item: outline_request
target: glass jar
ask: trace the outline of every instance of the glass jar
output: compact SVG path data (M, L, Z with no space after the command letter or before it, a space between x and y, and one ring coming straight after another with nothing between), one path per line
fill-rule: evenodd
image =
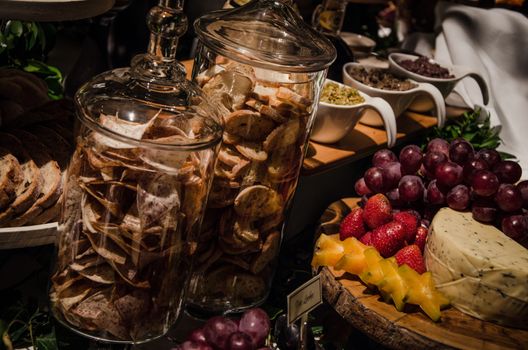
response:
M222 134L219 110L209 102L195 85L185 80L183 68L174 58L177 40L185 30L185 18L182 11L182 1L163 1L149 12L148 23L152 33L148 54L135 57L130 68L117 69L97 76L83 86L75 96L77 116L80 123L76 149L68 169L64 192L65 198L60 218L56 262L51 281L50 297L52 312L57 320L77 333L102 341L132 343L141 343L164 335L178 317L184 297L204 210L214 171L214 166Z
M194 23L200 43L193 71L194 78L211 100L222 106L225 130L198 247L195 270L191 279L188 303L191 309L214 313L239 311L262 303L268 296L281 244L282 230L295 189L326 70L336 57L331 43L310 27L286 4L279 1L255 1L234 10L217 12L202 17Z

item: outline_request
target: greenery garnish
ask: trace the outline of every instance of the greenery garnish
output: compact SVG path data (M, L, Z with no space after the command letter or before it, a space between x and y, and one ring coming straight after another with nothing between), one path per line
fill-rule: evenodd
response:
M57 341L55 335L55 331L50 321L48 312L43 311L38 308L32 309L29 305L19 302L14 305L7 310L0 320L0 329L2 340L0 343L0 349L12 350L15 346L31 346L37 350L53 350L58 349Z
M63 97L63 93L62 82L63 78L61 72L55 67L45 63L47 55L53 46L56 32L55 26L48 23L26 22L14 20L4 20L0 22L0 67L10 67L22 70L36 75L44 80L48 86L48 96L52 99L56 100Z
M437 127L433 128L424 145L433 138L442 138L451 141L457 138L462 138L471 143L476 151L484 148L493 149L498 148L502 141L499 135L501 130L501 125L491 127L490 114L480 109L476 109L465 113L454 121L441 129ZM515 156L504 152L499 152L503 159L515 158Z

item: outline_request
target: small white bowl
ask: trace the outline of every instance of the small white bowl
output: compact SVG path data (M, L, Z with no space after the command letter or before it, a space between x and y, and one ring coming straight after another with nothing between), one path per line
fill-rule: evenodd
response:
M363 36L359 34L348 32L341 32L340 36L343 40L349 47L356 57L365 57L369 55L372 51L376 45L376 42L370 38Z
M461 80L467 77L473 78L479 86L483 97L483 101L484 105L487 105L489 101L489 94L486 82L480 74L468 68L462 66L441 64L442 67L446 68L453 77L454 78L433 78L425 76L409 71L398 63L405 60L414 60L420 57L418 56L409 54L397 53L393 53L389 55L389 70L394 74L398 76L409 78L415 81L429 83L433 85L441 92L443 97L445 98L450 94L457 83ZM428 102L421 100L416 102L410 107L414 110L421 111L430 107L430 102Z
M417 82L410 79L416 86L416 87L403 91L381 89L372 87L362 83L354 79L349 72L350 67L359 66L367 69L381 69L377 67L372 67L353 62L343 65L343 80L345 84L353 87L373 97L379 97L387 101L392 108L397 119L412 103L414 100L423 95L429 96L434 102L433 109L434 107L438 127L444 127L446 116L445 102L439 90L431 84ZM382 122L378 116L367 112L360 122L368 125L377 126L382 125Z
M363 97L365 101L361 103L353 105L339 105L323 102L319 102L315 120L311 135L311 139L317 142L324 143L333 143L337 142L347 135L350 130L354 128L358 121L359 121L368 109L377 112L381 121L380 126L384 124L387 134L387 141L388 147L394 146L396 139L396 119L393 111L389 104L381 98L371 97L359 90L359 94ZM344 87L346 86L337 82L327 79L325 83L331 82Z

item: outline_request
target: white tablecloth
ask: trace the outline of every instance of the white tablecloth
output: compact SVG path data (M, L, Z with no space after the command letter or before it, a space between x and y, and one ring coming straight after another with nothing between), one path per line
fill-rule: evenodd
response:
M429 56L434 52L434 58L440 63L462 65L478 71L487 82L490 92L490 101L487 107L492 116L492 124L502 126L501 137L503 141L500 150L517 155L523 170L523 178L528 178L528 19L519 13L502 9L483 9L440 1L436 8L437 36L419 35L411 36L403 46ZM471 79L465 79L456 86L455 94L448 96L448 104L471 106L482 104L482 97L478 85ZM434 44L430 39L434 37Z

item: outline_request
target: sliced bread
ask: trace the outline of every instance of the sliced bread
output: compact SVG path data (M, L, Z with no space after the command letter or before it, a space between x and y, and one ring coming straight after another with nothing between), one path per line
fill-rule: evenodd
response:
M34 160L39 169L43 179L39 197L28 210L15 217L12 217L8 225L12 227L22 226L36 217L45 209L53 205L60 196L62 189L62 176L58 163L52 159L47 147L39 141L37 137L30 133L23 130L14 129L9 131L22 141L24 147Z
M58 221L58 219L62 205L63 195L61 195L55 204L48 208L44 210L37 216L29 222L27 223L30 224L35 225L44 224L55 221Z
M10 203L9 207L0 212L0 227L6 225L12 217L29 209L37 199L41 193L42 180L42 176L38 167L29 155L18 138L6 132L0 132L0 147L7 149L15 156L20 164L23 178L16 188L16 197L14 201Z
M0 210L3 210L8 207L11 202L16 198L16 190L22 179L22 170L18 161L6 148L0 148Z

